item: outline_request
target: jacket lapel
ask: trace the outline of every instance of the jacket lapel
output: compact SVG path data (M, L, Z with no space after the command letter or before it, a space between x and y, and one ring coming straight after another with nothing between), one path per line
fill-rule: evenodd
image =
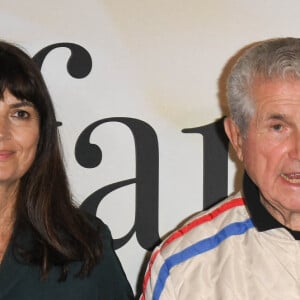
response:
M17 284L25 275L29 270L29 266L24 264L21 264L17 262L13 255L12 246L11 242L7 249L0 266L0 299L4 299L6 294L17 285Z

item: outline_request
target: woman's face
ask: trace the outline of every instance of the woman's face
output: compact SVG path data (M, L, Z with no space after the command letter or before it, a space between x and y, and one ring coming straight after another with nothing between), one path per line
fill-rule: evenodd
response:
M32 164L35 158L39 137L39 116L37 111L31 102L26 101L22 101L13 96L8 90L5 90L3 97L0 101L0 187L17 186L21 177L26 173Z

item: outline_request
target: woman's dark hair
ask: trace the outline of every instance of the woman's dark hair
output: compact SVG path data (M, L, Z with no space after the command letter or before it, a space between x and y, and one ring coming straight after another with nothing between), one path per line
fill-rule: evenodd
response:
M32 165L25 175L21 178L16 201L16 218L12 240L14 252L26 262L39 265L41 269L41 277L46 278L52 265L61 266L61 280L65 279L68 273L68 263L75 261L82 261L82 265L77 275L81 277L87 276L101 256L102 248L99 229L86 220L85 215L73 204L62 156L61 147L53 105L47 88L39 69L33 60L22 49L0 40L0 98L6 89L18 99L32 102L39 115L40 133L36 156ZM18 243L18 238L26 232L30 232L30 247L26 248L22 243Z

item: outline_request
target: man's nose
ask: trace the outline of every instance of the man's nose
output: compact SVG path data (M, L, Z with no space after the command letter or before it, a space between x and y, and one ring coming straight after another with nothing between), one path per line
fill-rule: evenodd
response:
M291 150L290 152L291 158L295 159L300 161L300 130L293 134L292 141Z

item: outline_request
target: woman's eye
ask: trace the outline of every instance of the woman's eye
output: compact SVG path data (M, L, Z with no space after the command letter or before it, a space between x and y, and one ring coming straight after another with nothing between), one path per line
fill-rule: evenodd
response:
M19 110L13 113L13 117L22 119L26 119L29 118L29 113L27 111L23 110Z

